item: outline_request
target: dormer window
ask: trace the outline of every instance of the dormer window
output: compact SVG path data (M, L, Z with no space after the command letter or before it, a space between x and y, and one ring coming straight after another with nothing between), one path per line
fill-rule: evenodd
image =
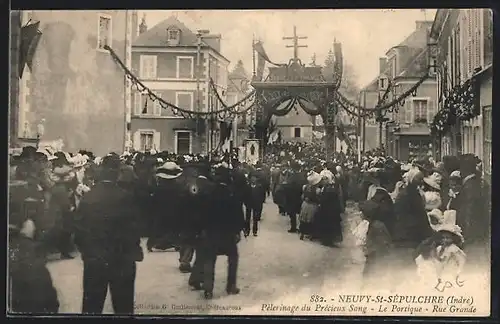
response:
M168 45L178 45L180 41L180 31L179 29L175 27L172 27L167 29L167 39Z

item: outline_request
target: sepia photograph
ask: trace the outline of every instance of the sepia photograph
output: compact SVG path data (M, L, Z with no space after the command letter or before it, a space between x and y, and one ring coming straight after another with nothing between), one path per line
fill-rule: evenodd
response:
M344 316L485 317L491 315L491 222L493 13L489 8L423 9L154 10L11 10L9 40L9 162L8 195L7 317L102 315L106 314L144 316Z

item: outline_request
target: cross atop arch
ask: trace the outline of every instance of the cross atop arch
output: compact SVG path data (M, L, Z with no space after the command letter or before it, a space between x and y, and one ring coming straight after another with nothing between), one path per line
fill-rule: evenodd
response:
M299 45L298 41L301 39L306 39L309 37L303 36L298 36L297 33L296 26L294 26L293 31L294 35L291 37L283 37L283 40L291 40L293 41L293 45L286 45L287 48L293 48L294 50L294 55L293 59L294 63L297 63L299 58L298 57L298 49L301 48L306 48L309 46L305 45Z

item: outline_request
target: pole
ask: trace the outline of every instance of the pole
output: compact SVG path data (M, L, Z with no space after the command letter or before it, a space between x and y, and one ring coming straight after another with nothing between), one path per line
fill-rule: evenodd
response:
M383 123L381 120L379 123L379 146L381 149L383 145L382 140ZM381 116L380 118L382 118Z
M364 154L365 150L366 146L365 147L366 139L366 118L363 114L362 121L362 151ZM363 108L366 109L366 93L364 90L363 95Z
M253 79L255 79L256 75L256 61L254 45L255 45L255 34L253 35L252 44L252 52L253 68Z
M360 110L357 119L357 150L358 162L361 162L361 139L362 125L361 112ZM359 100L360 104L362 103L362 99L360 96Z
M201 43L201 35L199 32L197 35L197 43L196 64L196 110L197 112L201 111L200 85L200 69ZM196 136L199 138L200 152L202 152L202 143L200 133L199 124L199 120L196 120Z

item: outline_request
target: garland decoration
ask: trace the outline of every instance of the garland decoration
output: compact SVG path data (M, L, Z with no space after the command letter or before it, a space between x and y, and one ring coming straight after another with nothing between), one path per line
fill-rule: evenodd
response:
M408 97L417 90L420 85L429 77L428 69L425 74L411 87L399 96L386 103L390 91L393 86L392 81L386 90L381 99L377 104L375 108L366 108L359 105L351 101L338 91L335 92L334 98L341 108L343 108L346 112L355 117L368 118L373 118L382 111L392 112L398 110L399 106L403 106L406 99Z
M226 120L231 116L246 114L250 109L254 108L255 98L255 89L235 104L229 106L224 103L218 92L212 79L209 82L211 91L215 94L216 99L220 102L223 108L215 111L204 112L202 111L193 111L189 109L182 108L164 100L158 96L141 82L125 65L112 48L107 45L103 48L109 51L114 61L124 70L126 78L132 83L132 87L137 91L141 93L146 94L151 101L159 104L164 109L171 109L171 110L175 116L180 116L187 119L203 119L216 117L220 120ZM239 110L237 109L243 106L243 109ZM147 107L148 102L146 101L145 107Z
M480 114L479 91L477 79L475 76L466 81L461 85L454 86L447 94L444 101L443 106L436 114L430 126L432 134L443 135L449 131L451 126L457 122L457 119L461 121L467 121L478 116Z

